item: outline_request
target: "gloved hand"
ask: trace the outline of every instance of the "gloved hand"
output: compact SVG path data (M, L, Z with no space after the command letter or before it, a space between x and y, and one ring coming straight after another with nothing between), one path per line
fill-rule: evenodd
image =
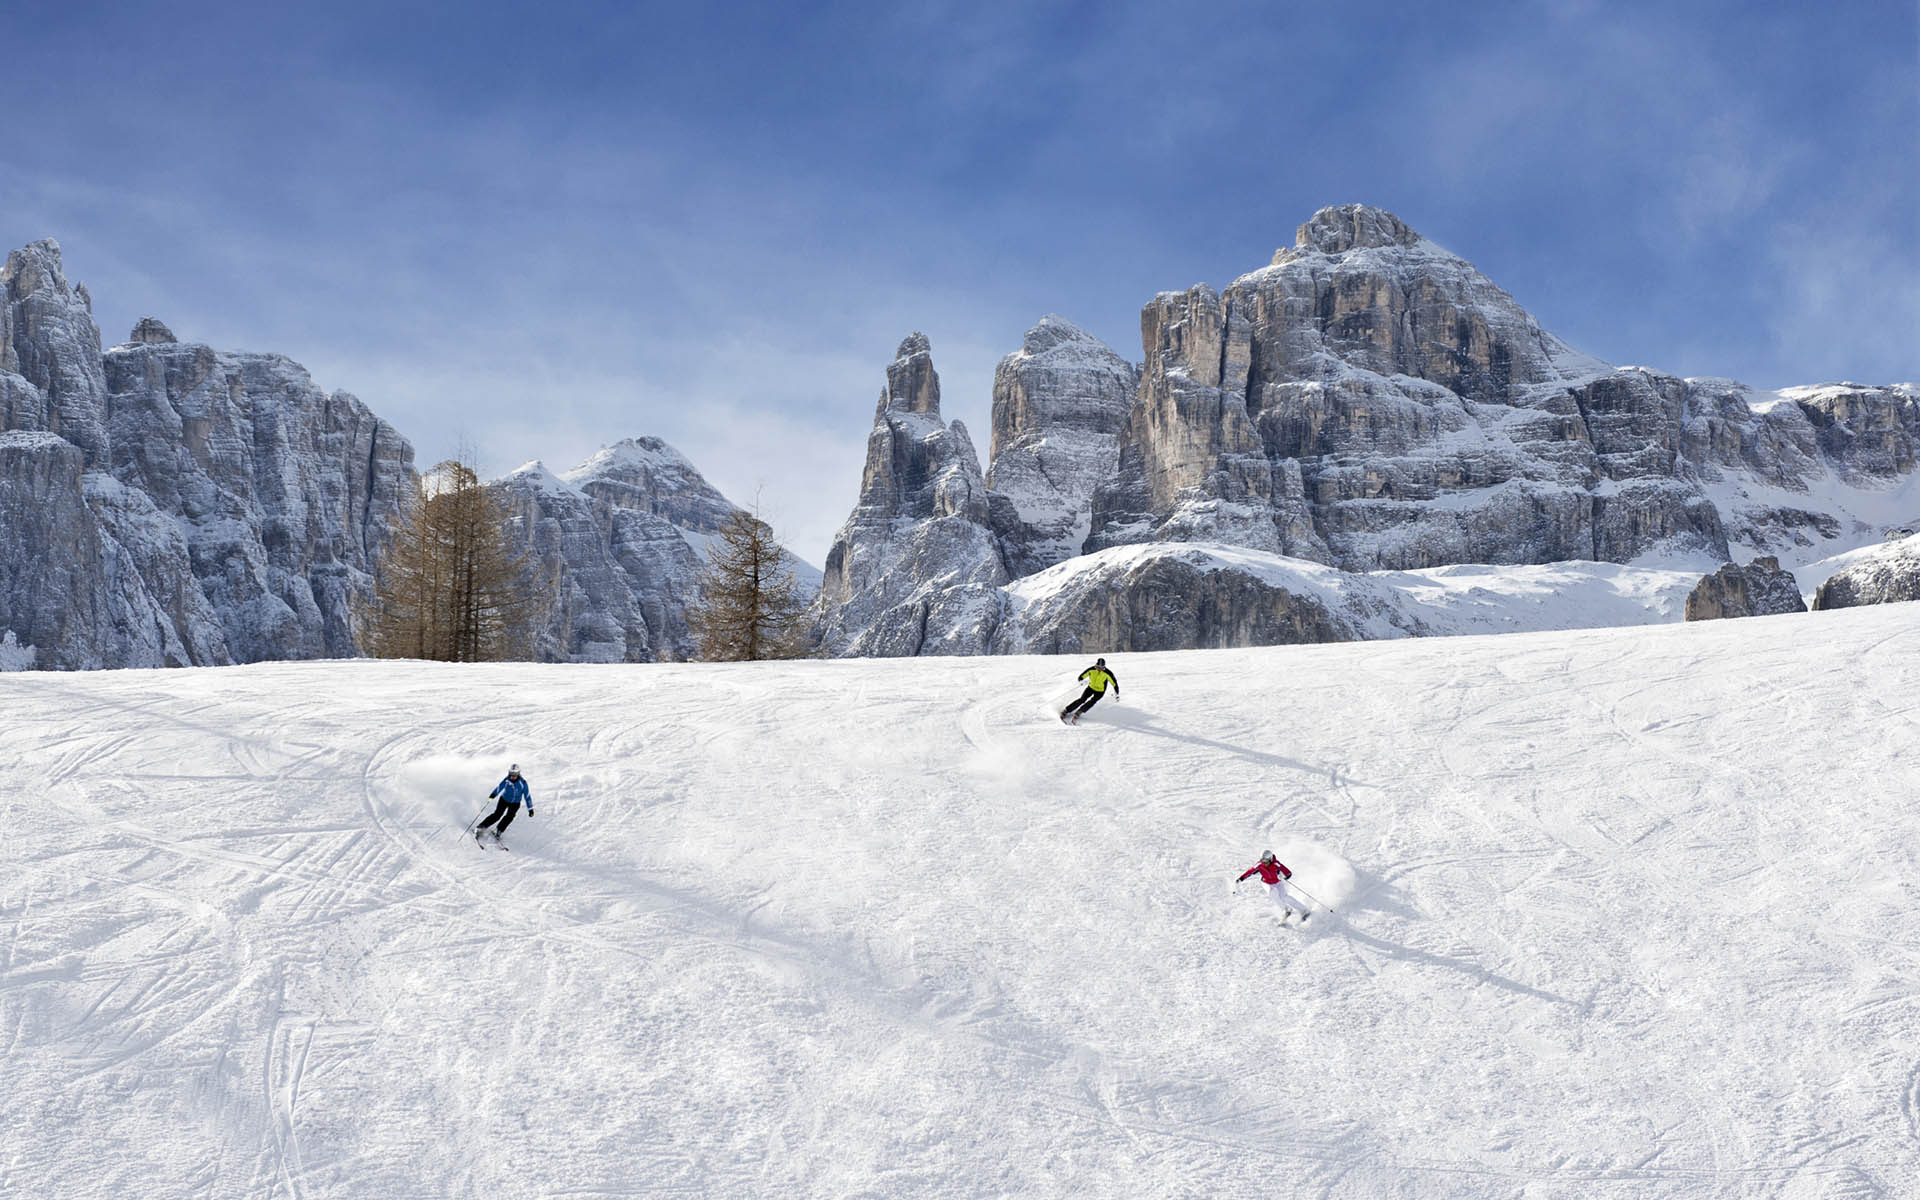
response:
M527 810L527 815L530 820L535 816L535 814L533 806L529 803Z

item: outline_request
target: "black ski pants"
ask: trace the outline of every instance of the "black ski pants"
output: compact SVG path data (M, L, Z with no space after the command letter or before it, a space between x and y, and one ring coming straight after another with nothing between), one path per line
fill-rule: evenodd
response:
M1087 712L1104 696L1104 692L1089 687L1084 690L1082 695L1065 709L1063 715L1073 715Z
M502 834L518 814L521 805L502 799L497 802L496 810L478 825L476 832L494 825L498 821L497 834Z

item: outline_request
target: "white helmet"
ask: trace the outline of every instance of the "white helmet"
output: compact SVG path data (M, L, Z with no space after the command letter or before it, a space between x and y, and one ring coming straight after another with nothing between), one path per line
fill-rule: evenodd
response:
M509 772L510 775L518 775L520 770L517 764L518 763L510 765Z
M1263 853L1261 861L1264 862L1271 862L1276 861L1274 853L1270 850Z

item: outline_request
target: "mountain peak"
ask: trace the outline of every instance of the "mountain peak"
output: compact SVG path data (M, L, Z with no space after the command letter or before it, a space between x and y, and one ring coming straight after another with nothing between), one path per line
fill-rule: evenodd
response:
M1098 339L1064 317L1054 314L1047 314L1025 333L1022 352L1031 355L1041 353L1067 343L1097 343Z
M699 474L684 454L660 438L652 436L626 438L603 448L577 467L561 476L575 485L610 473L637 469L648 472L665 469L681 473Z
M1336 255L1353 249L1378 248L1396 246L1411 247L1422 241L1421 236L1394 215L1383 209L1359 204L1323 207L1297 229L1295 247L1281 250L1276 257L1300 251L1315 251Z
M902 340L896 351L896 361L922 354L930 354L930 340L923 332L915 331Z

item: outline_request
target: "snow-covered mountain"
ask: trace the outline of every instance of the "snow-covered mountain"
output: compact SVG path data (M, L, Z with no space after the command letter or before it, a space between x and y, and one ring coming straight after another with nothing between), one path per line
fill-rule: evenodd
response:
M1096 551L1169 542L1266 556L1249 576L1213 570L1193 581L1213 590L1189 598L1196 609L1241 607L1265 577L1316 562L1350 572L1411 571L1461 564L1534 565L1581 560L1707 573L1725 562L1772 554L1791 569L1879 539L1887 527L1920 518L1920 394L1911 383L1877 388L1843 383L1763 393L1726 379L1682 379L1640 367L1616 368L1568 347L1473 266L1380 210L1354 204L1317 212L1270 264L1217 291L1206 285L1159 295L1142 310L1144 365L1137 370L1061 318L1045 318L995 379L993 452L985 521L874 504L871 487L898 438L884 402L869 449L866 492L842 536L845 557L886 562L873 587L822 596L822 644L835 653L973 653L1010 644L996 632L1022 599L992 576L1081 569L1111 615L1155 605L1128 589L1157 575L1113 572ZM963 477L970 446L942 451ZM1286 625L1276 609L1240 633ZM1191 645L1218 644L1202 617ZM1136 379L1123 421L1117 395Z
M502 490L552 599L548 628L540 643L540 657L545 661L630 662L687 659L696 651L687 620L687 606L699 598L698 579L712 541L737 510L681 453L657 437L627 439L605 448L565 475L556 475L535 460L493 482ZM819 585L819 571L789 554L787 564L809 595Z
M143 319L127 343L102 352L87 292L65 278L59 246L49 239L10 253L0 277L0 628L41 667L74 668L209 664L352 654L352 601L368 589L371 569L391 519L411 492L413 452L406 440L349 393L317 389L301 366L279 355L222 352L177 340L159 320Z
M367 595L388 530L414 494L413 452L407 441L353 396L318 389L301 366L280 355L226 352L179 340L156 318L141 319L125 344L102 351L86 288L67 281L58 244L47 239L11 254L0 280L0 669L180 666L354 655L354 603ZM691 654L685 613L710 539L736 509L681 454L655 437L610 446L562 479L531 463L499 481L553 596L540 656L561 661L645 661ZM795 558L789 560L804 589L818 588L819 570Z
M1820 609L1842 608L1861 605L1920 600L1920 535L1903 530L1904 536L1896 536L1877 546L1865 547L1834 562L1834 571L1818 584L1813 607Z
M215 670L0 677L0 772L29 804L0 843L1 1195L70 1199L667 1196L1034 1198L1573 1196L1606 1200L1911 1196L1920 1177L1920 817L1914 732L1920 604L1781 617L1547 634L1110 657L1124 692L1069 730L1045 706L1088 660L1038 657L625 666L284 663ZM522 764L536 805L493 854L462 834L510 760ZM1255 882L1231 882L1270 847L1333 912L1280 928Z

